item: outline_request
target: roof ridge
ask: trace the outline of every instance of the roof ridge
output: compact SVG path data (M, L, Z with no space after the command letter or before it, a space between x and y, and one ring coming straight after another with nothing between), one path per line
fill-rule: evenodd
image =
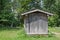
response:
M48 15L53 15L53 14L45 11L38 9L34 9L36 10L32 10L22 14L20 15L24 15L37 11L44 13Z

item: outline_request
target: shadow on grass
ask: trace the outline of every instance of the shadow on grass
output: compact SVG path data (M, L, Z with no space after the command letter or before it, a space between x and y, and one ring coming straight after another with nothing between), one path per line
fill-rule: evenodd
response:
M48 37L55 37L55 34L49 31L48 33Z
M48 35L27 35L24 31L20 33L22 34L20 35L21 34L17 34L21 36L18 37L22 36L20 37L27 38L50 38L55 37L55 34L54 34L50 32L49 31Z
M18 30L24 27L0 27L0 31L7 30Z

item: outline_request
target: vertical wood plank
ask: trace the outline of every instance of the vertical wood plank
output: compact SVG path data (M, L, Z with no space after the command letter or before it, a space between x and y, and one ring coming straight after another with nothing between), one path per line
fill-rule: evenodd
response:
M30 13L28 17L27 15L27 19L26 17L24 21L25 27L25 29L27 33L34 34L47 34L48 32L48 20L46 19L48 19L46 14L40 13L36 14L38 13L32 13L31 15Z

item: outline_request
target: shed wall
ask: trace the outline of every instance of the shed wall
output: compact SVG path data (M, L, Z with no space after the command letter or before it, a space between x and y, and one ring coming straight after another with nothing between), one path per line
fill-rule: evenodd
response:
M48 34L48 18L46 14L42 13L30 13L32 14L27 14L29 15L25 16L24 21L25 28L24 26L26 32L28 33L26 34Z

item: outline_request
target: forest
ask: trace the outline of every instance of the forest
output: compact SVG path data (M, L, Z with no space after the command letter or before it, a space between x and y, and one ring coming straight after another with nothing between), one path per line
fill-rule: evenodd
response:
M48 18L48 20L49 26L54 27L59 27L60 25L60 0L0 0L0 27L3 27L1 26L5 27L9 26L7 27L16 27L22 25L23 25L23 20L21 14L30 10L37 9L43 10L54 14L54 15Z

